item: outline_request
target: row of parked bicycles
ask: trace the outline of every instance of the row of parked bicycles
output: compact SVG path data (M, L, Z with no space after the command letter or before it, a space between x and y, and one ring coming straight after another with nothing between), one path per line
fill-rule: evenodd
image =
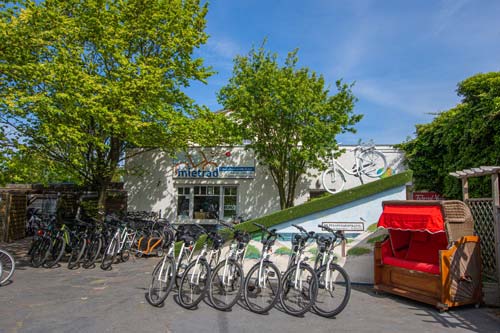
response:
M52 215L38 216L36 222L32 224L33 240L29 253L32 267L39 267L52 268L66 261L68 269L75 269L81 267L88 269L96 266L99 261L101 269L106 270L111 269L114 263L127 261L132 253L138 256L147 255L162 255L165 239L164 231L166 223L159 218L142 213L134 213L122 218L112 215L106 216L105 223L89 218L85 221L77 217L73 219L60 222Z
M221 221L221 225L232 231L232 240L225 257L221 259L221 251L225 241L220 232L210 231L198 225L189 230L180 230L171 225L166 225L166 255L155 265L146 298L151 305L159 307L163 305L169 294L176 288L175 298L180 305L189 309L194 308L207 297L211 305L219 310L228 311L240 300L251 311L261 314L267 313L279 302L284 311L292 315L300 316L311 310L324 317L334 317L342 311L349 301L351 289L350 279L347 273L341 266L337 265L334 250L344 239L343 234L326 226L319 225L326 233L317 234L306 230L302 226L293 225L299 231L292 239L292 252L289 259L286 271L282 273L271 259L272 248L279 236L275 229L269 229L262 225L253 222L261 231L262 252L259 260L245 275L243 266L248 245L251 238L249 234L236 228L232 225ZM304 249L313 240L317 245L317 256L312 267L308 262ZM193 249L201 234L206 236L203 246L195 257ZM182 242L176 252L176 242Z

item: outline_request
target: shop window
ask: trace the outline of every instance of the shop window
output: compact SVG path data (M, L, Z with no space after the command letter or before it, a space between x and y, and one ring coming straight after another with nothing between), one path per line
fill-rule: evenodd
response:
M225 219L227 219L232 218L237 216L237 187L224 187L223 209L223 215Z
M179 218L208 219L229 219L237 216L238 207L237 206L237 186L194 186L190 187L177 187L178 196L177 203L177 214Z
M194 186L194 208L193 217L196 219L219 219L220 195L220 187L208 186Z
M190 187L179 187L178 189L177 210L177 216L181 218L189 218L190 216Z

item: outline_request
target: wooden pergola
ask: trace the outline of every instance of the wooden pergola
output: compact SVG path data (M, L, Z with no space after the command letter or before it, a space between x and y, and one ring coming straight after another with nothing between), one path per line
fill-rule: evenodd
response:
M494 202L495 206L500 207L499 186L499 182L500 166L482 166L478 168L465 169L460 171L451 172L450 175L462 179L462 187L463 199L464 201L469 199L469 188L468 179L472 177L486 176L490 175L492 183L492 195Z
M476 200L476 202L482 199L471 199L469 195L469 178L476 177L487 176L491 176L492 196L491 200L493 211L492 210L493 222L494 244L496 260L496 276L497 280L496 287L496 305L500 305L500 176L500 166L480 166L482 167L466 169L459 171L451 172L450 175L461 179L462 183L462 188L463 200L472 203Z

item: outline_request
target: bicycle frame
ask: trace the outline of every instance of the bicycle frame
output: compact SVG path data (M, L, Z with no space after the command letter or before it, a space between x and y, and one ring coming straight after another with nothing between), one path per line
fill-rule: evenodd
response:
M320 267L326 265L327 269L332 263L336 257L334 253L334 249L340 244L335 241L337 240L333 241L325 255L323 255L321 265ZM331 273L329 269L326 270L325 283L325 289L329 291L333 291L333 282L331 278Z
M202 249L200 253L196 259L196 262L194 266L194 270L192 276L191 274L190 283L193 284L197 285L199 284L200 274L197 274L198 266L198 264L200 260L205 261L207 261L206 257L208 253L208 246L209 245L205 244ZM218 249L214 249L210 250L210 262L216 257L220 250Z
M264 262L269 261L270 261L270 256L272 251L272 247L268 247L266 244L263 248L259 265L259 277L258 281L259 283L259 287L263 288L267 288L265 282L267 278L267 272L268 271L264 272L263 267Z
M222 284L225 285L230 285L233 275L234 271L228 273L228 266L229 260L239 261L242 262L247 250L248 246L245 246L242 250L238 249L238 243L237 241L233 241L227 254L226 255L224 264L224 268L222 278Z
M354 153L355 165L354 172L352 172L347 169L336 159L332 156L330 166L331 167L335 170L338 168L347 174L351 175L352 176L360 176L361 174L360 165L361 167L360 160L359 156L360 158L361 153L374 149L374 147L370 147L364 148L359 146L354 149Z

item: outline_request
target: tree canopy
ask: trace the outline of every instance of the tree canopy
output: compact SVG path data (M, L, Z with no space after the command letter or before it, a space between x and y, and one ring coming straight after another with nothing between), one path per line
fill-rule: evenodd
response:
M436 191L450 198L461 198L461 183L448 173L458 170L486 165L500 165L500 107L500 71L483 74L478 74L466 79L458 84L457 93L463 99L456 107L438 114L430 124L416 125L416 137L398 146L405 151L409 168L414 171L415 185L417 190L431 190ZM476 196L488 195L490 191L490 180L485 178L481 180L475 180L471 187L472 194Z
M324 158L337 148L336 134L354 130L353 125L360 120L362 116L353 114L355 99L351 91L351 86L340 81L336 82L336 93L332 95L326 86L324 78L307 68L298 68L297 50L289 53L283 65L279 64L277 55L265 50L264 45L258 49L252 49L247 56L237 56L234 61L233 75L226 86L221 89L218 95L219 102L227 109L231 110L231 117L238 125L241 136L252 141L246 148L254 150L257 158L261 164L267 166L279 192L281 209L293 206L296 186L299 179L311 167L324 167Z
M17 151L27 148L52 161L75 175L77 179L102 193L127 155L124 151L134 146L146 149L161 148L169 152L181 150L194 142L203 144L217 139L220 134L211 124L215 116L206 109L198 106L182 90L194 80L204 82L211 74L211 70L203 65L203 59L193 57L193 51L208 40L205 32L207 4L202 5L199 0L130 0L126 1L108 0L48 0L44 1L23 1L0 5L0 124L10 132L4 138Z

